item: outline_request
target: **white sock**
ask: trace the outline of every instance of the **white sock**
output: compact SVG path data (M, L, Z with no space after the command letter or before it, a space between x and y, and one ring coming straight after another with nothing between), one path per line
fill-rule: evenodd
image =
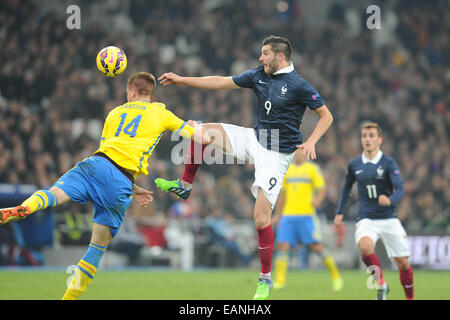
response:
M267 279L271 279L271 272L267 273L260 273L260 278Z
M183 188L187 191L188 191L192 189L192 184L189 183L182 180L181 179L181 184Z

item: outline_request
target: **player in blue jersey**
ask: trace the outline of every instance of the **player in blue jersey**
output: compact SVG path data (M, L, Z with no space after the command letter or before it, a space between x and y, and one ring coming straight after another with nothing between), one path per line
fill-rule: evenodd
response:
M361 251L362 259L366 265L371 271L378 284L378 290L377 299L382 300L386 299L389 288L383 277L379 260L375 252L376 240L381 239L386 249L388 256L393 259L399 269L401 282L408 300L414 299L413 282L413 271L409 261L409 251L406 233L395 213L397 203L401 200L404 194L403 182L398 166L394 159L382 153L380 149L383 140L379 124L372 122L366 122L362 124L361 135L361 141L363 149L362 155L350 161L341 195L339 201L334 222L336 227L342 227L344 208L349 198L354 182L357 181L358 191L358 214L355 234L356 242Z
M263 40L260 59L260 66L233 77L212 76L200 77L182 77L173 73L165 73L158 79L162 85L183 85L206 89L232 89L251 88L257 96L257 119L255 128L246 128L234 125L221 123L208 123L202 125L211 137L213 145L240 160L255 163L255 181L252 187L252 192L256 200L253 214L258 236L259 252L261 264L261 271L254 299L267 299L272 286L271 271L273 248L273 230L271 224L271 214L279 194L285 174L297 148L302 149L307 159L316 159L315 145L331 125L333 117L316 89L297 73L291 60L291 46L289 40L281 37L271 36ZM172 192L184 199L188 199L195 176L202 161L205 146L201 147L191 143L188 153L183 176L181 180L168 181L163 179L156 179L155 182L162 190ZM319 115L319 120L309 138L304 143L299 128L307 106ZM201 151L196 154L196 149Z

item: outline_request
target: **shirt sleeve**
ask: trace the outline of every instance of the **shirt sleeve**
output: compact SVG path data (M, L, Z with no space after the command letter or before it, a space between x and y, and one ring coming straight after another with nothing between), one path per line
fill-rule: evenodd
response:
M353 185L356 179L351 169L351 167L349 163L345 180L340 197L338 202L338 206L336 211L336 215L341 214L343 214L343 210L345 206L349 199L352 188Z
M182 136L186 138L190 138L193 134L195 130L194 128L189 125L183 120L179 118L169 110L165 110L165 117L164 126L166 130L171 130L169 131L175 132Z
M388 198L391 200L391 204L395 204L399 201L401 200L404 195L404 182L401 176L400 171L397 164L394 159L392 161L388 168L388 174L395 192Z
M309 83L305 80L305 82L297 88L297 98L299 103L304 106L308 106L311 109L316 109L324 105L325 103L324 101L316 89Z
M232 78L236 85L243 88L254 88L254 78L257 71L257 68L253 69L251 69L246 71L239 75L233 76Z

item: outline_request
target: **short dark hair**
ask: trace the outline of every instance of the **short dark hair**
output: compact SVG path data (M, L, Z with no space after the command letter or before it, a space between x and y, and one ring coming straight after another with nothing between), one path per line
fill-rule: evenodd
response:
M137 91L138 95L143 96L151 96L153 93L156 83L155 77L151 74L146 72L138 72L130 77L128 80L128 87L132 87Z
M292 49L290 42L287 38L280 37L272 35L270 36L265 38L262 42L263 46L268 45L270 45L275 54L275 55L279 53L283 53L288 61L291 59Z

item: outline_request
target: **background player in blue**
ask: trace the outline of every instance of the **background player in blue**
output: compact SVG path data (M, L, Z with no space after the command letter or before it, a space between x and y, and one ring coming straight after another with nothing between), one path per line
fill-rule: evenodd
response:
M361 135L361 141L363 149L362 155L350 161L345 181L339 201L334 222L337 228L342 226L344 208L348 200L353 185L356 180L358 187L358 214L355 234L356 242L361 251L362 259L367 266L372 268L372 272L378 284L378 293L377 297L380 301L385 299L389 289L383 277L379 260L375 252L376 240L381 239L386 249L388 256L394 260L399 269L401 282L408 300L414 299L413 282L413 271L408 259L410 255L408 245L406 233L395 213L396 205L404 195L403 181L398 166L394 159L382 153L380 149L383 140L379 124L372 122L367 122L362 124Z
M256 199L254 210L254 220L258 235L259 252L261 264L261 271L254 299L267 299L272 286L271 271L273 248L273 230L271 224L271 214L281 188L285 174L297 148L302 149L307 159L316 159L315 145L332 124L333 118L320 95L310 84L297 73L291 61L291 46L289 40L281 37L271 36L263 40L260 59L260 66L233 77L212 76L200 77L182 77L172 73L163 74L158 80L164 85L184 85L206 89L229 89L252 88L257 97L257 120L255 128L245 128L233 125L220 123L208 123L203 125L212 139L212 144L238 159L255 163L255 180L251 191ZM162 190L172 192L184 199L188 199L196 173L201 163L198 158L193 161L196 148L202 150L201 156L205 148L191 143L186 162L184 174L181 180L169 181L162 179L155 179L156 183ZM310 136L304 143L299 129L306 106L315 111L319 116L319 120Z

